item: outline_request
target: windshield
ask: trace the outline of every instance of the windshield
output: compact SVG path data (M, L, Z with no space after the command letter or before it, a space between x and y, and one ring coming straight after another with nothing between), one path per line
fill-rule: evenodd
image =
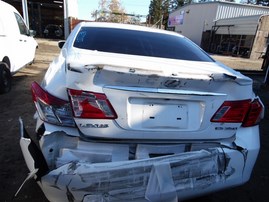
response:
M159 33L131 30L112 28L88 27L82 27L76 37L74 43L74 47L82 49L93 50L115 53L136 55L145 56L168 58L186 60L197 61L201 61L212 62L213 60L204 52L191 41L183 37Z

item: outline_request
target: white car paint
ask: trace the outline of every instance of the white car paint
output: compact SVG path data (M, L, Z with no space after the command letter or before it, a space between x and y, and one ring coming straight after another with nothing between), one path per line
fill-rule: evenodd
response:
M21 147L29 169L35 176L37 181L47 198L51 201L172 201L183 200L245 183L249 179L260 149L258 120L263 117L263 106L252 90L252 80L233 70L209 58L207 61L197 61L140 55L134 55L81 49L73 46L80 29L87 27L136 31L151 34L155 33L187 40L183 36L168 32L137 26L103 23L81 23L73 31L64 45L60 54L51 64L41 85L33 83L32 88L34 100L38 112L36 116L40 150L36 147L24 128L22 122L21 137Z

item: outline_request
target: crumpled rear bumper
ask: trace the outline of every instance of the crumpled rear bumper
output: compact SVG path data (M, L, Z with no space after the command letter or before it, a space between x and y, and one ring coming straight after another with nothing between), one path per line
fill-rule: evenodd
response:
M178 194L185 191L206 189L217 183L222 183L235 171L231 170L225 173L223 165L219 164L220 153L215 149L209 152L204 150L196 152L185 153L180 155L175 155L164 157L160 157L148 160L139 160L119 162L94 164L84 163L70 163L50 172L50 173L42 178L41 183L44 192L49 194L53 193L53 195L62 197L69 200L69 197L76 200L93 201L117 201L138 200L146 199L150 201L178 201Z
M177 201L197 196L229 187L242 184L248 180L259 149L252 149L249 151L232 149L224 147L219 147L194 151L148 159L101 163L71 162L61 166L53 170L47 167L44 157L37 157L43 153L29 147L33 142L24 130L20 142L23 153L30 171L37 170L36 178L40 186L47 198L51 201L125 201L129 200L140 201ZM253 159L249 161L248 156L249 154Z

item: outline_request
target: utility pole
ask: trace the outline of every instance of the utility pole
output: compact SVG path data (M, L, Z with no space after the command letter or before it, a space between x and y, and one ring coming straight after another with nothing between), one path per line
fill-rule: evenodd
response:
M63 2L64 6L64 32L65 38L66 40L69 34L69 21L68 16L69 18L68 7L68 0L64 0Z
M28 28L29 28L29 20L28 11L27 0L22 0L22 5L23 13L23 17Z
M267 45L267 48L264 56L263 57L263 61L262 68L265 72L264 84L268 85L269 83L269 45Z

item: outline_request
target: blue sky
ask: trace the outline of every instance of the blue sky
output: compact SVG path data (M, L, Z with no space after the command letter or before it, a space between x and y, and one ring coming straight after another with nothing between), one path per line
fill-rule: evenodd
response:
M121 0L122 5L125 9L126 13L143 15L147 15L148 13L149 8L150 0ZM77 0L78 2L78 18L81 19L86 20L90 20L91 18L91 12L97 10L98 8L98 6L99 0Z

